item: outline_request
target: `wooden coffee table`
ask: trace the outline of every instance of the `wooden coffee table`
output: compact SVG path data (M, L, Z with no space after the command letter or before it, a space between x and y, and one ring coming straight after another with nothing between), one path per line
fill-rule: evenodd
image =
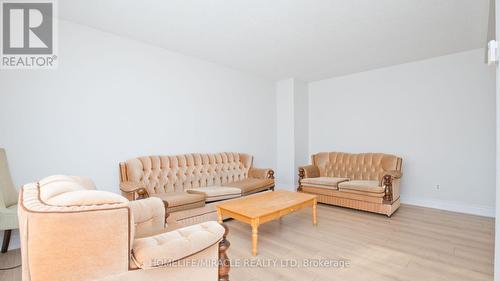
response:
M217 206L218 221L221 223L224 216L229 217L234 219L251 225L252 229L252 255L257 256L257 251L258 229L259 225L282 217L291 213L310 206L312 206L313 224L317 226L317 196L309 194L294 192L279 190L280 191L268 192L250 196L218 205Z

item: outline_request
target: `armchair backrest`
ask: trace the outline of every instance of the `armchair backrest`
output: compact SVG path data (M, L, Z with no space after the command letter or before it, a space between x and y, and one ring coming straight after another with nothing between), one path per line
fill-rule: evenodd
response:
M8 165L5 149L0 148L0 208L6 208L17 204L18 200L18 193L13 183Z
M386 171L395 170L401 171L402 162L401 158L393 155L380 153L363 153L357 154L338 152L323 152L312 155L312 164L318 167L321 176L336 177L344 177L349 178L352 180L381 180L381 179Z
M171 156L150 156L134 158L120 164L121 182L129 181L143 184L146 188L149 194L154 194L170 192L182 191L195 188L229 183L247 178L249 170L252 165L253 157L247 154L223 152L225 153L207 154L190 154Z
M131 214L127 199L117 194L96 190L91 180L76 177L62 176L52 176L35 183L31 183L23 186L20 192L18 213L19 217L23 271L23 281L52 280L50 281L67 280L81 281L97 279L109 275L128 271L130 256L130 244L134 237Z

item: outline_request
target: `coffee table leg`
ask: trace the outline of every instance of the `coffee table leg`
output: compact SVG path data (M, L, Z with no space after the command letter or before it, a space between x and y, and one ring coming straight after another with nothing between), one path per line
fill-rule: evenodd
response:
M314 199L312 209L313 207L313 225L317 225L317 199Z
M220 209L217 209L218 224L219 222L220 224L223 223L222 214Z
M255 256L257 255L258 235L258 232L259 222L255 220L252 220L251 224L252 230L252 255Z

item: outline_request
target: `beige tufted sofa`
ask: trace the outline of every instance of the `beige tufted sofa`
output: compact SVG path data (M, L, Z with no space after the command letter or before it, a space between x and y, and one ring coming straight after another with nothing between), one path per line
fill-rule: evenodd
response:
M390 216L397 210L400 205L399 197L402 162L401 158L393 155L378 153L368 153L354 154L338 152L323 152L312 155L312 165L299 167L299 191L318 195L318 202L357 209L383 214Z
M253 157L249 154L225 152L213 154L190 154L171 156L150 156L134 158L120 164L120 187L123 195L131 200L147 197L156 197L162 199L165 205L170 221L183 225L188 225L204 221L217 219L215 205L222 200L229 200L263 191L274 190L274 171L270 169L258 169L253 167Z
M228 280L227 256L224 251L230 246L225 239L228 229L213 221L166 232L165 213L162 201L156 197L130 202L125 198L117 194L96 190L92 181L86 178L65 176L53 176L23 186L20 192L20 203L18 211L20 225L23 281L64 281L105 280L109 281L138 280ZM205 266L195 266L196 262L208 262Z

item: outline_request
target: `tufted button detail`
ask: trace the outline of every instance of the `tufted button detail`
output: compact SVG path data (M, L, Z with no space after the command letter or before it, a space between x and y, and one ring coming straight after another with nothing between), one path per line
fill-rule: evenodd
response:
M216 154L191 154L172 156L155 156L141 157L131 160L132 165L127 164L127 169L130 169L130 174L136 176L133 181L143 182L150 189L152 193L159 192L182 191L184 185L190 185L202 186L222 184L239 179L244 179L248 177L248 171L251 165L251 157L244 158L238 153L220 153Z
M337 177L346 177L356 179L379 180L385 170L396 170L398 163L398 157L391 155L379 153L367 153L355 154L335 152L326 153L318 153L313 156L313 164L319 168L321 176L322 175Z

